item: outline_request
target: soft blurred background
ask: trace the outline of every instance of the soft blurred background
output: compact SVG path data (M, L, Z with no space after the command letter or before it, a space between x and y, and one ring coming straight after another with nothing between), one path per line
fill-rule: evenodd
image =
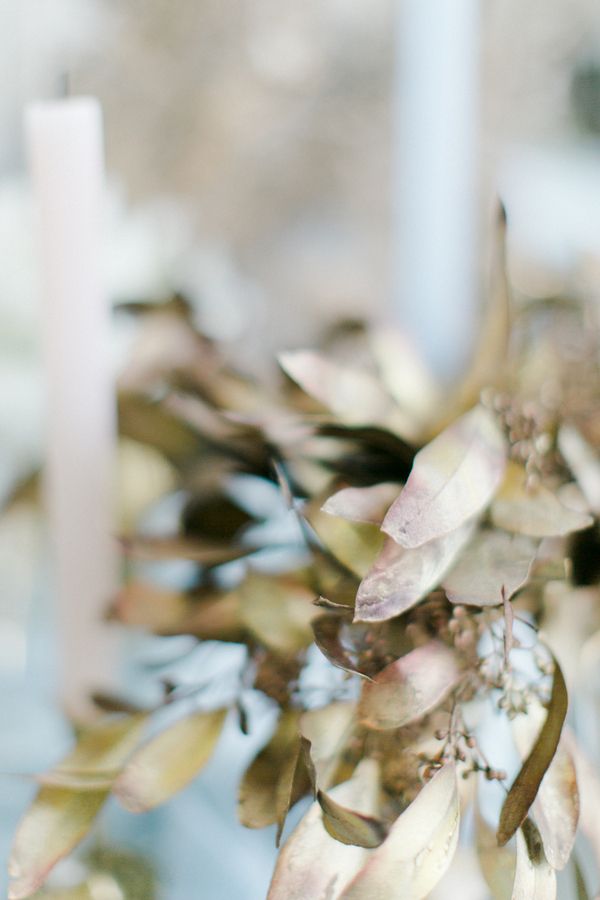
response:
M311 345L340 318L404 324L438 373L450 378L465 358L481 311L492 211L499 194L509 211L510 276L517 297L597 296L600 285L600 14L594 0L501 0L395 4L389 0L306 0L302 4L267 0L0 0L0 488L4 493L43 461L45 404L40 347L40 291L23 132L24 105L68 92L98 97L104 110L108 180L106 278L111 302L159 301L180 290L191 299L202 331L223 343L228 356L240 366L269 379L276 350ZM0 843L4 854L32 787L20 775L51 764L68 746L69 734L55 691L56 649L43 518L20 506L0 519L0 778ZM219 755L195 784L163 810L137 820L110 809L105 824L106 855L119 849L121 866L140 867L150 857L158 883L155 896L172 900L258 900L265 895L274 856L273 835L246 831L235 825L235 781L270 726L258 709L256 731L248 738L224 737ZM114 370L123 369L132 346L132 330L120 322L113 334ZM66 870L62 878L77 880L77 871ZM136 896L153 896L147 884Z

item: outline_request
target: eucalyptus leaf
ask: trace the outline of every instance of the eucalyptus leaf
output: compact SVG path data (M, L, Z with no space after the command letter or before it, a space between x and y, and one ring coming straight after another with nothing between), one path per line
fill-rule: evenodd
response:
M306 505L301 512L329 552L351 572L360 578L367 574L384 545L385 537L377 525L361 522L351 521L331 515L320 509L320 503L316 502Z
M287 709L282 712L274 734L264 748L259 752L246 771L240 784L238 795L238 815L241 823L248 828L260 828L278 822L281 829L289 807L300 797L298 784L294 793L294 782L300 753L299 714L297 710ZM304 789L308 789L308 782L305 778Z
M336 802L320 789L317 793L317 800L323 812L323 820L325 828L329 835L344 844L368 848L378 847L386 837L386 830L383 824L379 819L356 812Z
M73 750L54 768L37 776L37 781L42 785L69 788L79 791L89 790L95 792L108 789L137 745L148 718L144 713L126 716L112 716L83 729Z
M562 504L554 492L542 484L528 488L525 469L512 461L508 467L504 481L491 506L490 513L493 523L504 530L537 538L561 536L589 527L593 522L592 517L586 513L571 509Z
M415 605L437 587L473 535L475 524L470 521L445 535L415 548L407 549L400 546L390 537L386 542L382 551L360 584L356 598L355 621L371 622L384 621L401 614Z
M416 454L410 476L404 488L385 516L382 529L404 548L411 549L448 535L482 512L487 507L501 483L506 464L506 442L493 414L480 405L458 419Z
M567 864L574 845L579 817L579 795L575 764L567 744L561 737L555 754L542 781L531 810L542 839L546 858L554 869L563 869ZM540 723L545 716L541 708L530 703L527 714L516 718L513 722L513 733L520 755L526 758L540 730Z
M515 879L513 887L512 900L555 900L557 895L556 888L556 874L546 859L541 838L537 829L530 819L526 819L517 833L517 849Z
M297 351L279 354L279 362L284 371L308 394L346 423L351 425L370 424L385 425L401 434L411 431L411 422L397 407L378 379L368 372L333 361L313 351Z
M454 764L447 764L422 789L415 799L393 824L385 841L372 852L364 866L339 895L340 900L397 900L423 900L441 879L452 861L458 841L460 817L460 805Z
M490 891L493 900L511 900L515 874L516 859L513 845L498 846L494 830L487 823L477 805L475 811L475 845L479 866Z
M360 847L346 845L332 838L324 828L321 806L315 801L285 843L278 857L268 895L266 900L325 900L339 897L341 890L361 867L368 857L370 851ZM329 796L336 802L368 816L376 815L378 811L378 771L375 762L367 759L362 762L351 779L331 789Z
M316 785L326 790L333 784L345 750L356 729L356 703L349 701L335 701L326 706L316 709L305 711L300 718L300 733L308 745Z
M312 641L311 621L318 614L313 602L315 594L306 585L291 577L261 574L257 572L250 572L246 577L237 590L239 595L241 620L250 633L267 647L278 653L287 654L294 654L307 647Z
M44 882L48 874L59 861L70 853L89 831L109 794L109 790L83 791L60 787L44 786L40 790L18 826L8 866L10 879L9 900L21 900L32 895Z
M220 543L179 536L134 535L122 537L121 542L124 553L129 556L142 559L155 560L183 559L199 563L208 567L217 566L249 555L258 549L250 545L234 544L227 542Z
M131 812L141 813L160 805L190 783L210 758L221 733L227 710L219 709L208 712L196 712L179 719L148 740L132 755L113 787L113 791L125 808Z
M454 650L437 640L433 640L413 650L385 668L374 680L363 684L359 708L359 721L368 727L380 730L396 728L418 720L437 707L457 685L462 675Z
M380 526L388 510L400 493L401 485L393 482L382 482L368 487L348 487L340 490L328 498L322 507L322 511L330 515L356 522L360 522Z
M190 634L206 640L239 641L244 637L245 629L241 616L239 595L234 591L226 592L210 591L194 596L178 591L168 590L143 582L133 581L123 587L116 597L109 611L109 617L129 626L136 627L161 635Z
M472 605L483 607L502 605L503 595L508 599L526 582L535 558L536 543L530 539L519 535L514 536L498 531L483 530L478 532L443 579L442 585L450 601L455 604Z
M564 678L558 662L554 658L554 673L552 689L548 710L544 723L531 750L510 789L502 807L497 835L499 846L506 844L525 820L540 788L543 779L556 753L567 711L568 699Z

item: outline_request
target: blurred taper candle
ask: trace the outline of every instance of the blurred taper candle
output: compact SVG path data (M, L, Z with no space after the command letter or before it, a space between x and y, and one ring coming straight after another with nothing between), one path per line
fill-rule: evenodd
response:
M407 331L436 373L447 380L455 377L470 355L477 319L478 248L477 243L478 134L480 15L479 0L398 0L397 19L393 165L393 316L399 326Z
M104 180L102 109L94 98L75 97L56 101L34 103L26 109L26 137L37 223L41 281L44 357L47 398L47 439L45 465L45 489L53 564L58 648L60 700L68 713L80 718L91 711L86 697L91 689L114 684L117 656L114 636L102 619L106 604L116 586L117 554L114 542L112 508L116 431L114 389L110 369L110 311L103 282Z

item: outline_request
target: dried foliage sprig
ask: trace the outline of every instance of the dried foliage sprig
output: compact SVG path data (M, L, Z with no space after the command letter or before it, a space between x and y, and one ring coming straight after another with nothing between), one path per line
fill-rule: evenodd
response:
M129 532L122 541L129 559L188 559L195 564L195 581L186 592L132 580L115 597L108 614L115 621L159 635L244 644L247 657L234 700L212 709L204 683L198 686L198 707L190 712L190 688L168 683L158 709L137 711L129 702L98 695L97 703L111 713L81 730L73 753L40 779L40 790L17 831L10 867L13 900L30 896L87 832L110 793L134 813L153 808L190 782L213 752L228 713L247 731L244 695L251 688L269 697L281 710L274 733L244 774L239 792L239 819L250 828L276 824L279 842L290 806L310 793L315 801L283 846L268 897L426 897L450 865L458 840L461 811L475 802L475 843L492 896L556 896L555 871L570 860L580 813L576 771L590 792L600 791L595 772L564 726L568 695L560 664L560 639L537 634L548 624L547 588L565 585L564 603L581 586L599 584L600 386L597 330L590 328L585 305L554 302L510 307L502 264L504 220L500 221L495 284L476 360L461 386L448 397L432 381L401 335L347 329L323 351L286 353L279 359L285 378L278 393L269 392L229 367L196 329L183 299L140 311L140 345L121 381L120 424L137 469L159 459L170 485L185 496L178 534L157 536ZM247 474L270 484L282 499L278 524L269 531L232 490L232 478ZM512 723L523 764L509 779L500 749L482 739L500 716ZM329 663L332 677L316 707L304 677L313 644ZM471 788L479 777L498 785L495 823L489 822ZM182 714L157 732L152 724L163 706L182 706ZM274 547L287 554L273 567L255 564ZM237 559L239 574L233 584L222 577L222 567ZM595 840L589 812L582 810L581 827Z

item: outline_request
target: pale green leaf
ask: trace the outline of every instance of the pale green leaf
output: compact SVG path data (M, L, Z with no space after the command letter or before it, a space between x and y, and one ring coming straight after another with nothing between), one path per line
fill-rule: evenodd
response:
M221 732L227 712L224 708L208 712L197 712L180 719L151 738L135 752L114 784L113 791L127 810L138 813L151 809L166 801L192 781L211 756Z
M73 750L54 768L37 776L37 780L43 785L84 790L99 791L109 788L138 743L147 720L147 716L143 714L111 717L89 726L82 730Z
M307 647L312 641L311 621L319 613L313 602L316 594L303 584L282 576L275 576L250 572L239 587L241 619L250 632L263 644L276 652L287 654L293 654Z

